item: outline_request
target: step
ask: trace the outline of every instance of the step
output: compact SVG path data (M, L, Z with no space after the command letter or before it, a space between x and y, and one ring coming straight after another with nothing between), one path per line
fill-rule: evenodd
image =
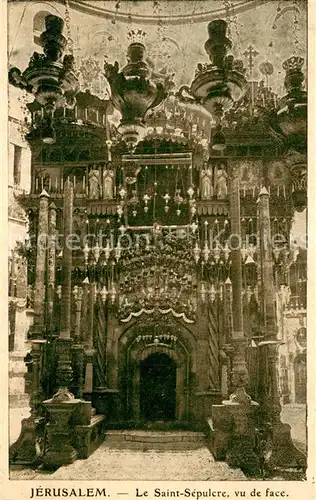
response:
M108 430L105 434L104 444L108 447L114 449L154 450L191 450L201 448L206 445L206 441L204 433L191 431L160 431L138 430Z

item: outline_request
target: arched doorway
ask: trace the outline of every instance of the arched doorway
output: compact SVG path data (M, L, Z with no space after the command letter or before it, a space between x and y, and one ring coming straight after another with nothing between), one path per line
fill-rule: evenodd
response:
M177 371L175 361L165 353L157 352L150 355L140 363L140 410L142 420L149 421L165 420L164 421L174 420L176 416L176 375Z

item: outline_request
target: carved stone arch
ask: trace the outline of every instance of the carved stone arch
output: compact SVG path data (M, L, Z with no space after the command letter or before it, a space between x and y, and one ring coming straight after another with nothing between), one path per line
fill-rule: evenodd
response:
M129 322L127 327L123 331L119 329L115 329L119 336L115 338L115 336L110 339L113 344L117 342L118 346L127 344L130 337L133 336L135 330L144 327L150 327L150 325L165 326L167 319L169 328L178 332L180 337L185 341L191 360L191 371L195 373L196 371L196 360L197 338L195 332L195 325L187 324L185 322L171 316L171 313L166 316L159 315L159 317L151 317L141 318L141 320L133 319Z
M196 370L196 339L192 331L173 319L167 323L163 317L155 321L136 321L123 331L117 340L118 352L118 362L119 384L122 396L121 400L126 420L142 421L140 404L141 382L141 363L154 354L164 354L173 360L176 368L175 417L177 421L186 421L189 415L190 397L192 381Z
M144 360L152 354L157 353L161 353L165 354L174 360L177 367L181 366L186 362L185 357L183 353L179 350L175 350L169 346L162 344L154 344L147 346L146 345L144 349L140 349L134 353L133 359L139 362Z

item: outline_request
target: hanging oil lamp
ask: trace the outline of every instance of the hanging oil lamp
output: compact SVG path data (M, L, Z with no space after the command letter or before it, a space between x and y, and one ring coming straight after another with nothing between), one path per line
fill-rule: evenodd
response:
M195 78L191 84L189 92L198 103L202 104L207 111L211 114L215 121L215 127L211 139L212 149L220 151L226 148L226 140L222 130L221 124L224 113L237 101L242 97L246 90L247 86L247 81L244 75L246 70L243 66L242 60L234 60L233 55L227 55L228 51L232 46L231 40L226 36L227 28L227 22L220 19L209 23L208 28L209 38L205 44L205 49L210 58L211 64L202 65L198 64Z
M113 104L120 112L122 116L118 129L130 153L134 151L139 141L143 139L146 134L145 117L149 109L153 109L165 99L166 95L165 89L162 83L154 79L151 69L145 60L146 56L146 48L142 42L146 34L143 30L132 31L127 35L134 41L128 46L127 55L128 64L119 72L119 66L117 60L113 65L106 62L104 67L105 75L110 85L112 94L111 97Z
M46 30L40 35L40 43L43 48L44 54L34 52L29 62L28 66L22 73L20 69L14 67L9 70L9 82L16 87L20 88L34 95L36 101L44 108L44 115L39 132L44 143L53 144L56 140L56 132L54 126L54 115L55 109L59 108L74 107L75 103L75 96L79 90L79 84L74 72L74 57L68 53L62 58L67 43L66 39L62 34L64 23L62 19L54 15L49 15L45 17L45 26Z

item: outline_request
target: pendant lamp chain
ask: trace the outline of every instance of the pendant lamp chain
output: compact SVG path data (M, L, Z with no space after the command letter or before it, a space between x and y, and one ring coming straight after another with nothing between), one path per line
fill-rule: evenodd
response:
M68 0L65 0L65 21L67 33L66 37L67 39L67 44L68 50L71 55L73 55L74 49L74 42L71 35L71 24L70 13L69 4Z

